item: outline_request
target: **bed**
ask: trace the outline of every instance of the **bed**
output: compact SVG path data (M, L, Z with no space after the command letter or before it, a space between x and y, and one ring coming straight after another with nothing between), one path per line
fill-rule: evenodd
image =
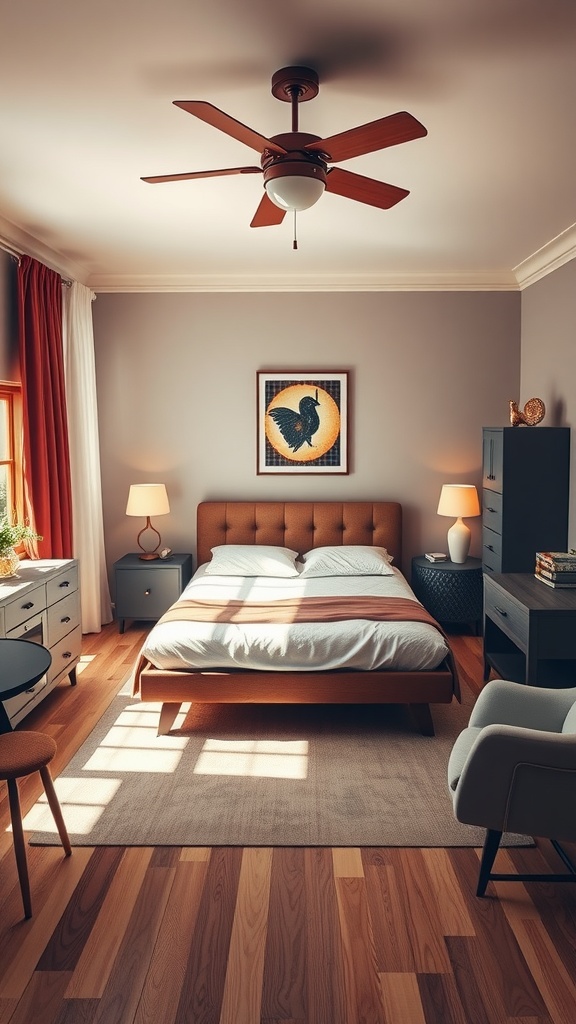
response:
M459 695L456 667L447 637L414 596L401 572L402 508L398 502L289 502L205 501L197 509L197 571L181 597L155 625L144 642L134 675L134 692L145 702L161 702L158 735L169 733L183 703L359 703L408 705L417 727L424 735L435 735L430 704L449 703ZM254 631L266 600L274 601L274 618L265 619L274 652L271 656L268 642L261 644L257 656L245 653L245 635ZM294 554L295 573L290 569L285 580L271 579L259 564L262 551ZM341 579L325 578L325 554L338 562L359 553L368 557L368 573L343 570ZM258 572L228 578L230 558L239 551L241 568L246 554L257 559ZM216 655L212 638L219 634L242 638L231 661L231 642ZM193 629L202 631L193 655L186 654ZM372 555L388 567L371 576ZM286 638L300 627L296 643L289 647ZM364 637L378 637L376 649L364 642ZM388 589L386 602L379 601L380 587ZM385 603L386 615L371 612ZM390 621L387 609L394 605L395 614ZM382 635L394 653L388 656ZM335 647L324 638L335 635ZM293 653L304 649L303 661ZM304 567L313 577L305 580ZM219 563L227 572L219 576Z

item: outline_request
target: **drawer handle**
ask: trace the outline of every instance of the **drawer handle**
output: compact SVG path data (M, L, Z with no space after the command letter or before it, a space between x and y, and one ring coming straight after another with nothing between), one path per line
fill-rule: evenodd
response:
M67 623L71 621L71 618L68 616L64 616L61 620L60 619L61 623Z
M72 657L72 652L68 651L64 651L66 652L63 652L62 657L64 659L68 659Z
M34 686L24 691L27 693L31 693L31 694L35 693L36 688Z
M491 513L495 513L498 511L494 508L489 506L487 506L487 511Z
M494 552L494 547L490 544L486 544L485 546L489 551Z
M28 610L34 607L34 603L32 602L28 602L24 604L20 607L24 610Z
M149 596L151 592L151 589L147 589L145 592L145 596Z
M502 609L501 607L495 606L495 609L498 613L504 617L507 617L507 613L506 610Z
M62 581L59 585L60 588L68 588L70 585L70 583L67 579L66 581Z

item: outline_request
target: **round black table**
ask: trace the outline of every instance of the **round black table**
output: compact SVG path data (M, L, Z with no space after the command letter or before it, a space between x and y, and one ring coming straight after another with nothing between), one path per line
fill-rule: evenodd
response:
M20 639L0 639L0 733L12 731L12 727L6 710L2 702L6 699L17 695L28 689L41 679L51 665L52 657L48 649L34 642Z

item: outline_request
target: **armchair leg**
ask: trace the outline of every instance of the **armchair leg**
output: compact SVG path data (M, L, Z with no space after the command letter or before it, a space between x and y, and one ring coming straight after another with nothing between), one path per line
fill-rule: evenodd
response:
M479 897L484 896L487 885L490 878L491 870L501 841L502 833L503 832L491 829L487 829L483 849L476 894Z

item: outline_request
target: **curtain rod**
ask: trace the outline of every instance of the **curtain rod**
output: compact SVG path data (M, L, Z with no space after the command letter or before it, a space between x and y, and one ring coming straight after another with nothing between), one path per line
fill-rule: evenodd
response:
M2 239L0 239L0 248L11 256L19 262L21 257L23 253L17 250L12 247Z
M21 257L25 254L21 251L16 249L2 239L0 237L0 248L8 254L20 264ZM66 287L71 287L74 282L61 276L62 285Z

